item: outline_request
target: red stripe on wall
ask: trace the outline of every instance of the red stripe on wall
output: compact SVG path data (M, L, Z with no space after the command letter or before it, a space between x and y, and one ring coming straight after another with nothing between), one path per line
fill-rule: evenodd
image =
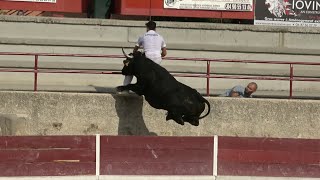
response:
M15 162L13 163L0 163L0 176L57 176L90 175L95 175L95 163L65 163L61 162L61 163L46 162L28 163Z
M186 162L168 163L146 162L130 162L124 161L122 162L109 162L101 164L102 168L101 174L104 175L212 175L212 167L209 163L201 162L195 163L197 162L190 163Z
M104 175L212 175L213 142L213 138L203 137L123 137L101 137L101 174Z
M231 162L257 163L280 163L278 164L290 163L295 164L293 163L306 164L318 164L320 161L319 156L320 158L320 152L307 152L309 153L298 151L293 151L295 152L287 151L269 150L265 151L261 150L242 150L232 149L234 150L226 149L220 149L219 152L219 159Z
M0 176L56 176L79 175L95 175L95 136L26 136L28 137L20 136L15 136L13 137L0 137Z
M40 148L71 148L69 149L79 148L90 149L95 150L95 137L93 136L8 136L0 136L0 150L3 149L16 149L27 148L31 149Z
M101 175L212 175L213 153L213 137L154 137L150 136L146 137L136 136L101 136ZM320 140L292 139L259 138L219 137L218 158L218 175L245 176L290 177L320 177ZM0 137L0 176L56 176L79 175L95 175L95 136L30 136L26 137L20 136L14 137Z
M221 136L220 138L219 136L219 148L223 149L256 150L269 150L290 151L300 151L315 152L319 152L320 150L320 140L314 139L299 139L277 138L265 138L243 137L225 137Z
M220 160L219 162L218 171L218 175L239 176L255 176L278 177L306 177L319 178L320 176L320 168L319 164L312 165L300 164L273 164L269 163L265 164L261 163L242 163Z
M40 150L36 149L34 150L1 150L0 153L0 163L13 162L19 162L23 163L24 162L28 163L39 162L52 162L62 160L66 161L71 160L75 160L81 162L95 162L95 156L94 151L90 150L68 149L63 150L57 149L50 149Z
M218 174L222 175L243 176L257 176L280 177L320 177L320 140L292 139L261 138L249 138L227 137L219 137L218 160Z

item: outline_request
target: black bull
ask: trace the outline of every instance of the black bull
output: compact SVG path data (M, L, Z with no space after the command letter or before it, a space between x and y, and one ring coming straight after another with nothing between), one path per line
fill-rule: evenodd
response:
M195 90L186 85L179 82L164 68L145 57L145 55L138 51L136 54L129 54L133 57L129 57L123 50L124 55L128 58L124 62L124 66L122 70L122 75L134 75L137 79L137 84L130 84L126 86L117 86L118 91L130 90L139 95L143 95L148 103L153 107L157 109L163 109L168 111L166 120L172 119L183 126L185 121L195 126L199 126L199 120L207 116L210 112L210 103ZM208 104L208 112L203 116L199 117L205 109L205 104Z

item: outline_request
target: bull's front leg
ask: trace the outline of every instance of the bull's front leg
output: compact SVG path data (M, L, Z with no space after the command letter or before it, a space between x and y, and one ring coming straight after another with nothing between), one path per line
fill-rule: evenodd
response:
M124 86L119 86L117 87L117 91L119 91L122 92L120 91L130 90L141 96L142 94L143 96L143 86L142 88L139 84L135 83L137 84L131 84Z

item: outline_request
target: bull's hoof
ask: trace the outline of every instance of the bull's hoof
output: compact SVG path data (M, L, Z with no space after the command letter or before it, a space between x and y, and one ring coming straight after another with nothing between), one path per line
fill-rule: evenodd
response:
M199 126L199 122L200 121L197 120L189 122L191 125L195 126Z
M184 121L182 120L178 122L180 125L184 125Z
M182 119L178 120L176 120L174 119L175 122L181 125L184 125L184 121Z
M166 121L167 121L173 118L171 113L168 112L166 117Z

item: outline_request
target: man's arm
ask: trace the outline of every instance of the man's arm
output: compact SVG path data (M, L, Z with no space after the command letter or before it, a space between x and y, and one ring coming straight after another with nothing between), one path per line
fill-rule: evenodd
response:
M163 38L164 37L160 37L162 38L161 49L162 53L161 51L161 57L165 57L167 54L166 44Z
M232 91L230 93L230 97L240 97L240 94L238 92Z
M139 48L143 45L143 38L141 37L139 37L138 41L135 46L133 50L133 54L137 52Z
M161 57L165 57L167 55L167 51L166 47L164 47L160 50L162 50L161 55Z
M244 87L240 86L236 86L232 88L230 93L229 96L232 97L241 97L242 94L243 96L244 91Z

